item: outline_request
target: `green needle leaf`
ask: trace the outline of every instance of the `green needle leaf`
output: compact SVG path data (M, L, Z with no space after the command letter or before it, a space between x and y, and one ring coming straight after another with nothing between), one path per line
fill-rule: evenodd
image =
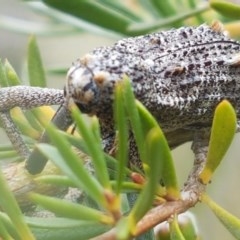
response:
M49 197L34 193L30 195L30 198L35 202L45 208L51 211L57 215L63 217L73 219L92 221L95 221L108 224L112 224L112 218L99 211L89 207L57 198Z
M9 217L6 213L0 212L0 220L4 226L4 227L7 231L13 238L15 240L21 240L21 238L17 230L15 225L12 222ZM1 233L0 236L2 236Z
M141 122L138 111L136 106L136 102L130 81L128 77L126 76L124 76L122 84L123 84L124 94L124 103L128 118L129 118L131 124L131 128L134 134L135 139L137 147L139 152L140 158L143 162L147 160L146 159L144 153L144 134L142 130Z
M17 74L14 69L8 61L9 60L5 60L5 65L4 63L5 67L6 75L8 79L9 84L12 86L19 85L21 82Z
M216 216L221 222L236 239L240 239L240 219L239 219L221 207L210 198L207 194L203 194L200 200L209 206Z
M137 23L133 23L129 25L127 30L129 35L134 36L149 33L147 32L155 31L158 29L163 28L167 26L171 26L178 23L178 22L206 11L210 9L209 4L207 3L205 4L203 4L199 7L188 11L180 12L178 14L162 19L158 19L154 21L150 22Z
M183 235L185 239L196 239L196 240L200 237L199 236L198 230L195 224L196 222L195 216L190 212L185 212L185 213L178 216L178 224Z
M0 235L2 239L7 240L13 240L13 239L9 233L8 232L1 220L0 218Z
M182 233L178 223L178 220L177 215L174 215L174 219L173 219L171 223L170 221L170 232L171 240L185 240L185 238Z
M239 4L235 4L229 1L221 0L211 0L210 3L210 5L211 7L222 15L229 18L234 19L240 19L240 6Z
M90 174L85 168L81 159L71 148L71 146L67 140L61 136L61 134L53 126L49 126L47 129L49 136L52 141L56 145L57 149L49 145L45 144L39 144L38 147L43 154L54 162L73 182L91 196L91 198L97 200L99 204L106 206L105 199L103 195L104 190L97 180L92 176Z
M86 148L87 146L87 151L91 157L93 162L97 178L99 179L99 181L105 189L110 189L111 187L107 170L107 167L103 151L102 149L100 137L98 131L99 133L99 126L97 126L98 130L95 129L94 132L89 129L84 120L78 108L76 106L72 108L72 115L77 127L80 131L81 135L85 142ZM98 119L96 119L92 121L96 121Z
M28 48L28 70L30 85L32 86L45 87L46 85L45 73L44 70L42 62L40 53L35 36L31 36L29 41Z
M80 150L80 151L89 155L88 151L84 142L82 138L71 135L64 132L60 132L60 133L62 136L67 138L67 139L71 144L72 145ZM110 170L117 171L118 165L118 163L115 158L114 158L106 153L104 153L104 155L108 170ZM125 169L127 176L130 176L132 172L130 169L127 168Z
M181 214L176 217L176 216L172 219L167 220L170 224L168 225L164 222L160 223L157 228L156 233L157 239L162 240L182 239L184 237L183 239L189 240L200 240L198 231L195 224L196 220L193 214L189 212L184 212L186 213Z
M168 198L173 200L174 199L179 199L180 197L180 193L177 180L176 172L174 167L174 163L172 157L171 152L166 139L157 122L154 118L144 106L143 106L138 100L136 104L140 116L142 125L142 129L145 135L151 128L157 127L161 133L161 138L162 158L159 157L164 163L162 175L162 179L165 185ZM150 160L152 158L146 157L147 160Z
M147 177L146 182L134 205L132 210L128 216L129 224L130 225L134 224L134 227L137 223L152 206L153 201L157 192L158 187L159 183L162 173L162 169L164 162L163 160L166 154L163 148L164 143L164 139L161 131L159 127L153 127L149 132L146 137L146 156L150 159L148 164Z
M88 240L105 232L111 228L112 226L94 221L95 222L89 221L85 221L69 219L56 217L54 218L43 218L29 217L25 217L26 221L30 227L36 237L36 239L41 240L74 240L78 239L81 240ZM18 238L14 240L19 240Z
M176 11L172 5L173 4L169 1L164 1L152 0L149 2L151 2L159 13L160 16L170 16L176 14Z
M131 236L131 232L135 231L134 230L134 221L131 221L132 219L128 217L129 218L125 217L122 217L120 221L118 223L116 228L116 232L117 238L115 239L122 240L131 239L130 236Z
M145 140L147 135L152 128L156 128L161 134L161 141L162 153L161 153L164 157L157 159L160 161L159 159L164 162L164 170L161 176L162 176L164 182L167 190L167 197L174 199L179 199L180 195L177 182L174 166L169 147L163 133L159 127L159 125L152 115L148 111L140 102L135 99L133 92L131 88L131 84L128 78L124 77L122 84L124 92L124 102L128 118L130 119L131 127L134 134L141 160L147 165L150 165L149 161L152 161L150 157L146 155Z
M115 104L114 111L117 134L117 144L118 142L117 151L117 158L118 166L117 175L116 180L117 178L116 193L120 194L122 186L123 183L126 176L126 168L128 160L128 131L127 119L124 106L123 83L122 85L121 82L116 86L115 93L115 98L114 106Z
M5 87L9 86L9 85L6 73L5 67L1 59L0 60L0 87Z
M77 187L67 176L53 175L41 175L43 176L36 177L35 180L36 181L47 184L53 184L61 186L72 187Z
M34 111L27 111L23 113L25 114L23 115L27 118L26 119L31 127L36 130L36 131L41 132L44 130L38 121L38 120L34 113L32 112ZM34 110L36 110L35 108Z
M22 240L28 239L29 240L33 240L35 239L27 225L24 220L23 216L19 207L12 193L7 185L7 183L0 169L0 206L9 217L15 226L18 231L19 235L20 236Z
M13 158L18 156L15 150L10 150L4 151L0 150L0 161L1 159L5 160L9 158Z
M75 1L57 0L59 1L51 0L43 0L44 3L54 8L63 12L84 20L97 25L98 26L112 30L118 32L125 33L128 25L131 21L128 17L106 6L98 1L80 0L82 1ZM91 11L91 14L88 13Z
M133 9L132 9L127 6L125 6L123 1L119 1L105 0L101 0L101 3L111 9L117 12L122 14L123 15L134 21L140 21L142 20L142 16L140 15L138 11L133 11ZM137 4L136 2L135 4Z
M199 178L205 185L209 182L215 170L218 166L222 160L231 143L236 131L236 126L237 122L235 110L232 106L227 100L223 100L217 107L215 111L212 127L209 146L206 163L202 171L199 176Z

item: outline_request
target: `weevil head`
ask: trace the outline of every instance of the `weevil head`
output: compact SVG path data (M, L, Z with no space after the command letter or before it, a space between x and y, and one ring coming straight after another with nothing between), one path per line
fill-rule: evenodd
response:
M96 49L90 54L88 54L74 62L67 75L67 82L65 88L65 96L67 100L72 99L77 104L81 111L90 115L96 115L100 118L110 118L106 116L112 113L112 109L114 94L114 90L116 83L122 80L125 74L131 79L132 87L137 98L143 99L145 93L148 89L143 87L148 79L148 73L151 68L154 68L154 64L153 60L149 58L145 59L143 58L141 53L134 53L134 51L126 51L126 43L120 41L112 47L103 47Z
M82 112L92 115L95 114L97 115L102 112L106 112L111 106L113 99L114 86L117 80L119 80L119 75L112 74L105 68L104 70L105 63L102 58L93 54L87 54L82 58L73 63L72 67L69 70L67 76L67 82L65 88L65 94L66 100L70 98L75 102Z

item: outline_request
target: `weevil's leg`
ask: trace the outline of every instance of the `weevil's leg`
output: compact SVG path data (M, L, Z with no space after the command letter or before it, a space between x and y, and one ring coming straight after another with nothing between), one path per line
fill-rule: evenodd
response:
M45 166L48 160L46 157L39 153L38 149L36 148L35 148L26 161L26 165L25 166L29 173L32 174L37 174L41 172ZM65 131L72 123L73 122L69 111L66 107L65 104L64 104L59 107L52 120L52 123L59 129ZM50 141L46 132L44 132L40 140L40 142L44 143L48 143Z
M64 102L63 91L63 90L54 89L37 87L25 86L16 86L12 87L0 88L0 112L7 111L15 107L21 107L19 108L29 109L35 107L47 105L59 105L63 103Z
M24 142L18 129L12 120L10 115L9 111L4 111L6 112L0 112L0 120L4 129L10 140L13 146L18 153L25 159L30 155L30 151L26 144Z
M171 132L169 132L165 133L165 137L167 138L168 144L171 149L173 149L187 142L189 142L193 140L194 134L195 129L188 128L190 129L177 129Z
M23 140L16 126L12 120L9 112L12 108L17 107L28 109L35 107L46 105L58 105L63 103L64 99L62 90L53 89L36 87L26 86L16 86L12 87L0 88L0 119L2 122L4 129L17 152L24 158L29 158L30 152Z

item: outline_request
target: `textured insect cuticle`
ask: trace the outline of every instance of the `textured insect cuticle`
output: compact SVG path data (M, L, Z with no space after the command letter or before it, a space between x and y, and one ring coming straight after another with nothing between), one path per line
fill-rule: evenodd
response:
M72 71L68 80L69 94L79 103L86 104L84 107L90 111L87 112L95 112L102 121L111 118L114 87L116 83L126 74L130 79L135 96L139 100L151 111L159 122L164 131L168 132L194 124L203 123L207 120L210 124L214 109L221 99L226 98L238 107L236 100L240 90L240 54L240 45L237 41L230 39L224 31L222 25L218 23L214 23L211 27L204 24L198 27L184 27L137 37L123 39L119 41L111 47L106 47L98 48L75 63L76 71ZM86 69L91 69L92 74L88 74Z

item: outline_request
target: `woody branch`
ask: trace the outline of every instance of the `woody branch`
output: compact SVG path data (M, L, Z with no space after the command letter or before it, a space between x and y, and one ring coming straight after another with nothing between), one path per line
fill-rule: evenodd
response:
M198 176L205 162L207 154L209 137L208 136L207 131L203 130L202 131L196 132L192 147L195 157L193 166L192 170L187 179L181 192L182 198L176 201L169 201L155 207L148 212L138 223L136 227L135 236L138 236L149 230L158 224L167 220L174 214L182 213L186 211L190 208L194 206L198 202L200 198L202 193L206 191L206 185L202 184L199 180ZM114 228L109 231L97 237L91 240L116 240L116 229Z

